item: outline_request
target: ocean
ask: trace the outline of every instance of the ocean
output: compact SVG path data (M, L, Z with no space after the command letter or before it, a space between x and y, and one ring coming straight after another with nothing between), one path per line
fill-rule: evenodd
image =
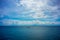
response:
M0 26L0 40L60 40L60 26Z

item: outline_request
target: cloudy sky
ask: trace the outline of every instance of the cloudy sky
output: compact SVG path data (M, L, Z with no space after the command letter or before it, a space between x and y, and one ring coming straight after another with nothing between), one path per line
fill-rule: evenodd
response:
M59 24L60 24L60 0L0 0L0 25L28 25L26 24L31 25L39 25L46 24L50 25L51 23L51 25L56 24L54 25Z

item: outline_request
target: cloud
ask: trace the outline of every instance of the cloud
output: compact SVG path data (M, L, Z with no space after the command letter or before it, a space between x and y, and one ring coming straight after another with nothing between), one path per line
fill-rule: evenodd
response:
M37 19L37 18L46 18L46 19L50 19L50 18L54 20L56 20L58 17L59 14L57 10L58 10L58 6L52 6L48 4L48 3L50 0L21 0L19 4L21 5L24 7L28 10L32 11L32 12L35 12L34 15L33 14L29 14L29 12L27 11L30 17L31 16L33 18ZM45 11L47 14L45 14ZM50 14L48 15L48 14ZM48 12L48 13L47 12ZM58 14L57 13L58 13ZM50 16L49 16L50 15ZM27 17L28 17L28 16Z
M5 22L7 24L10 25L10 24L14 24L14 22L15 22L15 24L21 24L22 26L23 24L25 25L25 24L27 24L27 23L30 24L30 22L31 22L31 25L35 23L36 24L40 23L40 24L49 24L51 22L52 25L52 22L51 21L53 21L55 23L55 21L57 22L58 25L58 22L56 20L59 19L60 16L60 10L58 10L58 6L56 5L55 6L52 6L48 4L49 0L20 0L19 2L15 2L14 3L12 2L12 4L14 4L15 6L11 6L10 8L5 7L5 9L2 10L2 14L0 12L1 16L0 17L3 18L3 21L2 21L5 26ZM4 19L6 19L6 17L10 18L10 19L15 19L15 18L20 20L16 20L14 21L14 20L12 20L11 21L9 20L8 21L6 20L6 21ZM25 19L31 20L30 19L36 19L34 20L35 22L33 22L33 20L32 21L27 21ZM24 19L25 21L22 21L20 19ZM11 5L10 3L9 5ZM38 23L37 20L38 20ZM43 20L45 20L43 21ZM15 22L15 21L17 21ZM11 22L11 23L10 23ZM16 23L17 22L17 23Z
M17 20L5 19L6 20L2 20L0 24L7 25L7 26L10 25L17 25L21 26L22 25L27 25L25 26L30 25L43 25L41 24L46 25L53 25L51 24L55 25L59 25L60 23L60 22L55 22L45 21L35 20L29 21Z

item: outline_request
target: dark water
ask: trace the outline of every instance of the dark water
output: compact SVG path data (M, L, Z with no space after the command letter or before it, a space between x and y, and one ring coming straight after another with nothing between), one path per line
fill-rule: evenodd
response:
M0 40L60 40L60 26L0 26Z

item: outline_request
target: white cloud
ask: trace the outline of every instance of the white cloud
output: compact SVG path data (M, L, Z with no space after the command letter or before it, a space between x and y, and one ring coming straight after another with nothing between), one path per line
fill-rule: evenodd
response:
M2 15L0 17L8 16L10 18L18 18L23 17L21 18L26 18L31 19L29 18L35 19L39 19L37 18L41 19L40 18L45 20L52 21L54 20L55 22L57 18L58 19L59 16L60 18L60 11L58 10L58 6L52 6L48 5L48 1L50 0L20 0L19 3L16 3L17 7L13 8L9 8L11 9L7 8L4 10L3 11ZM48 12L46 15L45 12ZM22 7L23 6L24 8L19 8ZM21 12L21 10L22 10L22 11ZM21 5L22 5L22 6L21 6Z
M55 12L58 8L57 6L52 6L48 5L48 1L51 1L49 0L21 0L19 4L24 6L27 10L29 9L31 12L31 9L34 13L35 11L34 15L32 14L30 15L29 13L29 17L30 16L33 18L44 18L49 19L49 18L53 19L57 19L59 17L54 15L60 15L56 13L57 14L51 12ZM48 10L49 12L49 13L45 14L44 11L45 11ZM51 14L51 15L52 16L46 15L50 13ZM26 12L30 13L28 11ZM28 17L28 16L27 15L27 17Z
M27 25L25 26L30 25L36 25L34 24L39 25L43 25L41 24L45 25L43 24L48 25L53 25L51 24L55 25L59 25L60 23L60 22L54 22L56 21L52 22L48 21L42 21L38 20L26 21L18 20L14 20L8 19L10 20L6 19L4 21L3 19L1 23L4 25Z

